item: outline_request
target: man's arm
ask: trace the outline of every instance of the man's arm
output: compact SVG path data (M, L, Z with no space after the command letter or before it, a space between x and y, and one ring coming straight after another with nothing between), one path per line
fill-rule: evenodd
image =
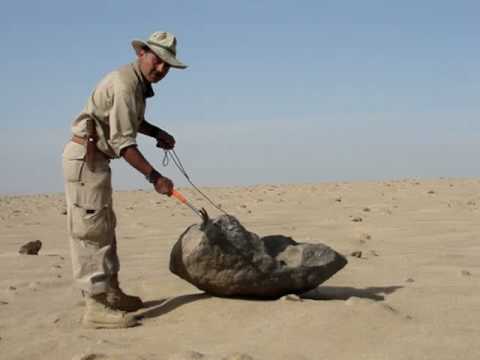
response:
M157 146L167 150L173 149L175 145L175 141L174 137L167 132L150 123L145 120L143 120L139 127L138 131L143 134L155 138L157 141Z
M156 139L160 131L160 129L156 126L147 122L148 121L144 120L143 121L140 125L138 131L143 134L154 138Z
M152 181L153 186L158 193L164 194L170 196L173 191L173 182L169 179L163 176L156 171L153 167L145 158L142 153L138 150L137 146L129 146L121 150L121 155L129 164L140 172L146 177L148 176Z

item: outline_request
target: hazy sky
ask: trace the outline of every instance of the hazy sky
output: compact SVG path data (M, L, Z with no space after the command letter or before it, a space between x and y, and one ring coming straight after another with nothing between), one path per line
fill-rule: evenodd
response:
M69 136L71 122L82 108L95 84L108 72L135 59L129 42L134 38L146 39L152 31L167 30L177 35L179 59L191 66L186 70L173 70L155 88L157 96L148 100L147 119L172 133L177 138L177 152L195 182L201 185L223 185L360 180L412 177L449 177L480 176L480 71L480 2L459 0L349 1L261 1L119 1L15 1L0 2L1 74L0 129L3 136L0 146L0 193L62 192L61 151ZM119 160L112 163L116 189L148 188L144 178ZM153 141L140 140L140 147L150 161L179 185L186 184L174 167L161 168L163 152L155 149Z

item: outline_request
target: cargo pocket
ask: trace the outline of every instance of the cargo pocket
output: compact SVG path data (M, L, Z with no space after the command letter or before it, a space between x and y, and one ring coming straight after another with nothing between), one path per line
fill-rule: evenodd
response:
M85 162L82 160L64 160L63 163L63 167L64 177L65 181L70 182L79 182L81 178L82 172L85 165Z
M90 241L100 245L103 243L110 243L112 235L112 228L111 209L107 206L95 209L92 208L82 207L75 203L71 208L72 214L71 233L73 238L85 241Z
M85 166L85 160L84 162L85 154L85 146L71 142L68 142L64 149L63 156L63 165L64 179L68 182L79 182L80 180L83 169Z

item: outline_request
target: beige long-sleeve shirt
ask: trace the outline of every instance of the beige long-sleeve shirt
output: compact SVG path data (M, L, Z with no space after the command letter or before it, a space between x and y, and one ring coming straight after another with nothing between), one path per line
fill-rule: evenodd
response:
M86 120L90 118L95 120L97 135L98 135L97 148L111 158L119 158L122 149L136 144L136 138L140 124L144 121L146 99L154 95L151 85L146 81L142 75L137 62L124 66L106 75L94 89L83 110L74 121L72 127L73 134L82 137L86 137Z

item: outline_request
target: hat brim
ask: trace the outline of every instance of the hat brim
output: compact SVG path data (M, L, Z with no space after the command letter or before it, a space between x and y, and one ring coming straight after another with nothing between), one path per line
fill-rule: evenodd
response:
M162 60L168 64L172 67L180 69L184 69L188 67L180 61L168 51L162 48L154 46L155 45L150 45L140 40L133 40L131 44L137 55L141 49L147 48L155 54Z

